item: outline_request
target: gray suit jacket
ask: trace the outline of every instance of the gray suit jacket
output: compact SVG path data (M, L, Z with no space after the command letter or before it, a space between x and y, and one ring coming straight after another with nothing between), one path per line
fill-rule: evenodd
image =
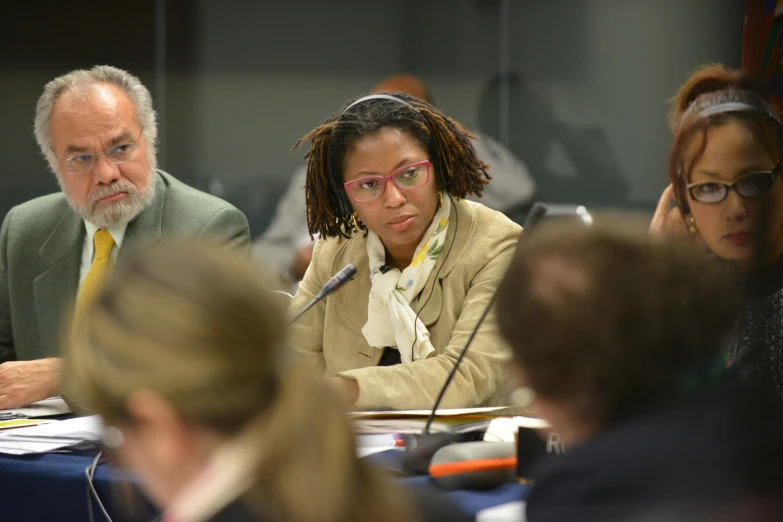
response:
M12 208L5 217L0 232L0 362L11 360L33 360L57 355L64 318L74 303L77 291L85 229L83 219L70 208L62 192L41 197ZM130 246L155 242L165 237L180 236L201 238L214 237L224 240L231 246L249 250L250 235L245 215L227 202L192 188L159 170L154 178L157 190L153 203L128 225L120 255Z

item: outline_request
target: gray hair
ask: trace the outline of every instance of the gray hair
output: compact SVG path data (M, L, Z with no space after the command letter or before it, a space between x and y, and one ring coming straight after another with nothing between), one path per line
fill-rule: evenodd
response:
M34 126L35 137L43 155L47 160L52 171L58 176L60 163L54 152L50 129L52 114L55 103L64 94L70 92L82 94L92 85L103 83L114 85L123 91L130 99L134 107L137 121L143 128L143 134L146 141L150 164L152 170L156 169L157 122L150 92L137 77L124 70L110 66L96 66L88 70L74 70L47 83L37 103Z

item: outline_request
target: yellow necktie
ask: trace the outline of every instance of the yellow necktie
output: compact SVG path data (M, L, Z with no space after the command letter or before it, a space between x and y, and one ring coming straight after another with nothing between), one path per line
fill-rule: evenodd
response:
M96 231L93 239L95 252L92 264L82 284L77 303L76 314L79 315L87 303L94 299L108 275L111 273L112 265L110 254L115 243L110 233L106 229L101 229Z

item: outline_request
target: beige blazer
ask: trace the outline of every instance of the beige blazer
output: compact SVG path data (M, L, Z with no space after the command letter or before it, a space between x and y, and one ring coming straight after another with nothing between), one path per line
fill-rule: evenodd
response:
M309 302L329 278L348 263L354 263L358 270L356 278L342 289L317 305L293 324L289 331L291 347L329 375L337 374L356 380L360 389L356 409L415 409L430 408L501 279L512 257L521 228L502 214L477 203L458 199L452 209L444 248L418 301L412 307L429 331L436 354L425 360L379 368L382 350L368 345L361 331L367 320L370 283L369 264L364 234L356 234L348 240L333 238L317 241L312 262L291 304L291 311L298 310ZM509 350L498 334L494 313L491 313L477 334L442 403L442 407L471 407L500 403L503 399L507 367L510 360Z

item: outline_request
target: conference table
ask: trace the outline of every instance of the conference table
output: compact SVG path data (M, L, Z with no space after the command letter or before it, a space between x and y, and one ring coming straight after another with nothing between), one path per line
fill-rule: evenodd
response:
M41 521L74 522L90 521L87 480L85 473L97 454L93 452L57 453L27 456L0 455L0 520L11 522ZM100 464L96 470L93 483L114 522L149 522L157 515L147 506L136 503L140 509L130 512L122 502L116 502L121 496L120 485L134 482L136 478L128 471L115 468L107 464ZM526 496L529 487L515 483L511 483L484 491L464 490L451 491L446 494L467 512L475 515L485 509L521 500ZM392 450L367 457L370 464L398 472L401 464L401 452ZM415 487L434 484L428 476L399 478L400 483ZM107 522L97 506L93 501L92 515L95 522Z

